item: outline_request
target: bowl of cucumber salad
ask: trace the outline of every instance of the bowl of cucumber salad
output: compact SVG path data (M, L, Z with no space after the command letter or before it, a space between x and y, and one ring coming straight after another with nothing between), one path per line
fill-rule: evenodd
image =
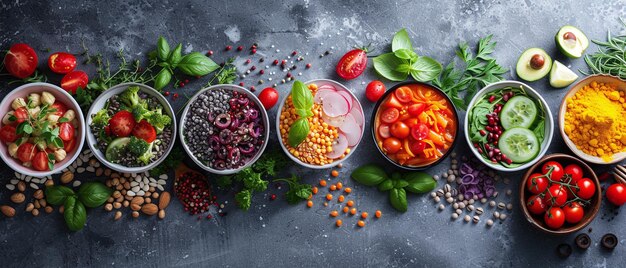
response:
M473 153L485 164L494 169L502 171L516 171L525 169L533 165L545 154L552 139L554 122L546 101L533 89L524 83L509 80L491 84L483 88L474 96L469 104L464 122L464 130L466 139Z

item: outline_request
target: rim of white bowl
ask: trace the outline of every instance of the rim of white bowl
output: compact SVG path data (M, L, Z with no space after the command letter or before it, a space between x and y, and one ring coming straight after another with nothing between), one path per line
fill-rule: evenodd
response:
M269 140L269 132L270 128L269 124L269 120L267 112L258 98L251 92L241 86L229 84L219 84L204 88L199 91L190 98L180 117L179 138L184 149L188 156L201 168L211 173L221 175L227 175L234 174L245 168L249 167L257 161L263 154ZM220 170L214 169L205 165L196 158L190 150L185 141L185 138L183 134L184 128L184 123L191 105L198 97L200 95L209 90L213 90L215 89L223 89L235 91L246 94L258 107L261 114L264 125L264 136L265 136L263 144L255 156L246 164L236 169Z
M306 82L303 84L308 85L313 83L320 85L317 83L324 83L331 84L348 92L356 102L361 111L361 115L363 116L364 120L363 125L361 128L361 136L358 143L352 147L350 153L343 158L332 162L328 164L324 165L314 165L302 162L302 161L291 154L283 143L282 138L280 132L280 116L284 105L290 93L286 94L282 98L278 107L276 118L276 132L278 137L278 141L285 154L292 160L298 164L304 167L314 169L325 169L333 167L343 162L347 159L352 156L363 139L364 132L365 128L365 120L363 108L360 102L354 93L348 88L342 84L336 81L329 79L314 79Z

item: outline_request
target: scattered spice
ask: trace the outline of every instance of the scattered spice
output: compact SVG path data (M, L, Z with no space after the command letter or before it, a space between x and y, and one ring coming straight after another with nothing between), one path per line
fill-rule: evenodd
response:
M339 172L336 170L332 170L331 172L331 176L334 177L338 177L339 176Z
M192 215L194 215L208 211L211 204L213 204L210 187L205 177L199 173L191 172L184 172L173 185L178 198L181 202L185 211Z

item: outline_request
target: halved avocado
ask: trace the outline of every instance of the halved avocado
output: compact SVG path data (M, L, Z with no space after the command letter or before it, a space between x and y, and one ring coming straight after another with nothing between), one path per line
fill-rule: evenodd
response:
M589 41L585 34L580 30L573 26L567 25L560 28L555 37L555 39L557 46L562 53L568 57L573 58L580 58L589 45Z
M542 49L538 48L529 48L521 54L519 58L516 66L516 70L518 77L529 82L536 81L546 76L549 72L552 64L552 60L548 54Z
M555 60L553 63L550 73L550 85L555 88L562 88L568 86L578 79L578 75L570 69L561 63Z
M120 137L110 142L106 149L105 156L105 158L109 161L114 162L114 163L119 161L122 155L122 153L126 145L130 142L130 138L128 137Z

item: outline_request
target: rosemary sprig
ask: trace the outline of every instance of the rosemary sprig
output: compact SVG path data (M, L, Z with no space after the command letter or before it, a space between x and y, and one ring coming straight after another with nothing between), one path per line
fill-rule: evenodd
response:
M582 74L588 75L591 74L606 74L616 76L626 80L626 35L622 35L612 36L610 29L607 34L607 41L603 42L598 40L591 40L599 47L596 53L589 55L590 54L585 55L584 59L590 70L590 72L579 70ZM620 18L620 20L625 28L626 26L626 22Z

